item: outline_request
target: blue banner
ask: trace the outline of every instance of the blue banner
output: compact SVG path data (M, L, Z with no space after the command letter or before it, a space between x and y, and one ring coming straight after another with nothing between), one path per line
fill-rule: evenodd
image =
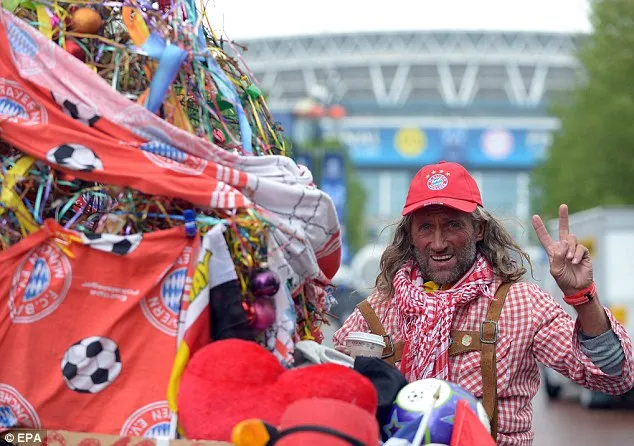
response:
M282 126L284 135L288 138L292 139L294 132L294 123L295 119L292 113L287 113L281 112L279 113L273 113L273 120Z
M460 162L472 168L532 168L544 158L552 137L549 131L524 130L497 128L382 128L378 129L366 128L349 128L341 131L340 136L349 147L352 162L358 167L393 167L418 166L442 160Z
M296 163L299 164L306 166L311 173L315 174L314 167L314 159L312 154L306 153L297 153L296 158Z
M337 213L341 227L342 235L342 263L346 264L350 261L346 233L346 226L345 224L347 216L346 207L347 195L345 165L345 159L343 155L338 153L327 153L324 155L321 175L320 189L331 197Z

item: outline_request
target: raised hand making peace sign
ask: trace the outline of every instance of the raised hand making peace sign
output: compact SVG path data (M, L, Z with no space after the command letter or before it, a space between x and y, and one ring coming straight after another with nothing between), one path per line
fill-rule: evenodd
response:
M571 295L591 285L593 281L593 271L588 248L577 243L576 235L569 233L568 205L562 204L559 209L559 241L553 240L542 220L538 215L533 216L532 221L535 231L540 242L548 254L550 266L550 272L559 287L563 292L565 296Z

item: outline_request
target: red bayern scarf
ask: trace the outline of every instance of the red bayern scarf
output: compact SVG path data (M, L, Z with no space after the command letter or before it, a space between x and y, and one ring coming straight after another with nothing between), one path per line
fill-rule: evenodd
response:
M423 278L418 267L414 261L409 261L396 273L393 283L395 290L395 302L400 330L406 341L406 347L403 355L401 367L408 380L412 381L428 378L449 379L448 358L451 325L456 306L465 304L481 296L493 297L490 286L494 277L494 272L486 259L479 253L473 266L458 283L448 290L441 290L431 293L425 291Z

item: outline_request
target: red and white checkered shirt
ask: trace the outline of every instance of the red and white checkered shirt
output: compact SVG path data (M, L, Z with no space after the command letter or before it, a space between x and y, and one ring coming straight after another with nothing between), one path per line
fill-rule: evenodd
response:
M534 284L516 283L510 289L499 320L499 338L496 345L498 402L498 445L521 446L531 446L534 435L532 429L532 400L539 389L540 379L539 362L565 375L584 387L610 394L621 394L634 387L634 366L631 341L625 330L606 309L613 330L621 342L625 355L621 376L608 376L592 363L580 348L579 326L552 297ZM482 378L480 366L480 352L474 351L450 357L449 362L450 379L480 398L482 397ZM485 298L479 298L456 308L451 330L478 330L486 315L490 301ZM395 342L402 341L403 337L399 330L395 308L390 301L382 300L374 293L368 300L387 332ZM345 321L342 328L336 332L333 339L335 346L343 345L347 334L352 331L370 332L367 324L358 309ZM496 278L492 286L494 293L501 281Z

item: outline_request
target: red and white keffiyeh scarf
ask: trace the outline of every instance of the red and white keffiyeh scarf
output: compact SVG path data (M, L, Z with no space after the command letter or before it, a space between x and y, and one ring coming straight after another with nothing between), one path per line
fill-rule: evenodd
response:
M456 306L464 304L482 296L493 298L490 286L494 277L494 273L490 265L482 255L478 255L474 265L455 286L447 290L427 291L418 266L412 261L408 262L396 273L393 283L395 290L395 303L398 314L399 328L406 341L406 346L402 357L401 369L409 381L428 378L449 379L448 358L451 324Z

